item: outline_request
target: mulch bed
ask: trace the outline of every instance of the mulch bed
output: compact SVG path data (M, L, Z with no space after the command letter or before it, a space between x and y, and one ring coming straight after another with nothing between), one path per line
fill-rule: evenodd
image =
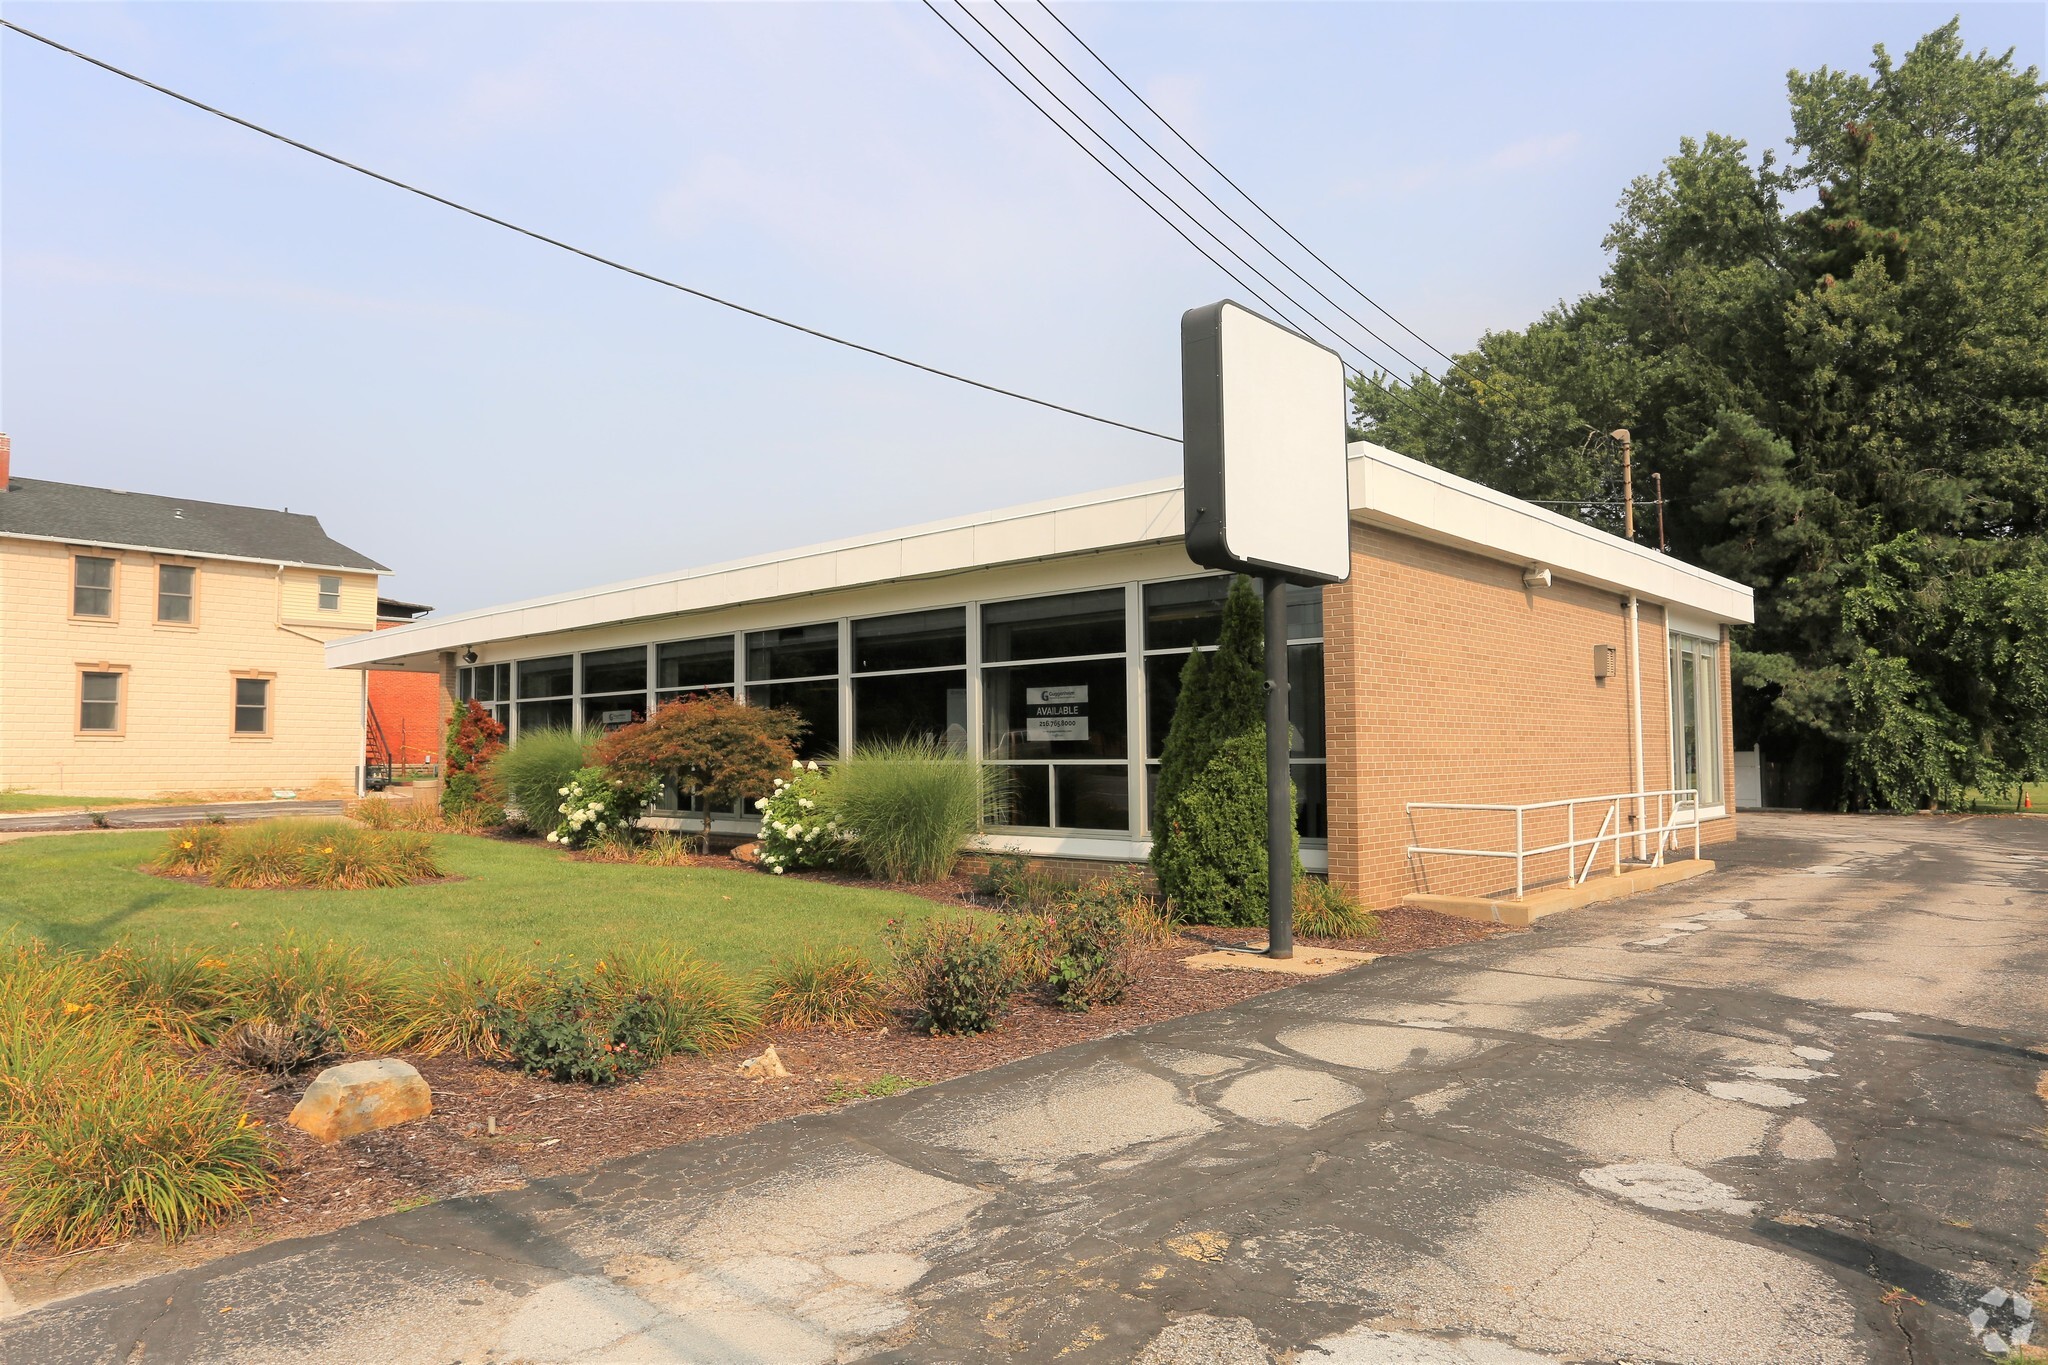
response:
M311 1076L277 1080L216 1057L208 1058L249 1085L249 1111L268 1125L284 1159L277 1191L246 1219L195 1236L172 1248L142 1237L84 1253L53 1257L25 1247L0 1261L8 1286L24 1305L223 1256L273 1241L328 1232L360 1220L446 1198L514 1188L535 1179L584 1171L609 1160L681 1142L736 1133L791 1116L859 1101L864 1087L884 1077L932 1082L1297 985L1306 979L1257 971L1191 971L1181 959L1213 947L1263 941L1263 931L1203 927L1185 931L1179 943L1142 953L1132 994L1120 1005L1080 1014L1064 1012L1034 997L1018 996L996 1030L972 1037L932 1037L912 1030L906 1017L881 1030L849 1034L817 1029L773 1029L726 1053L668 1058L635 1080L603 1089L528 1078L509 1065L405 1054L434 1090L434 1113L423 1120L326 1148L285 1121ZM1358 940L1302 940L1303 944L1393 954L1474 941L1499 929L1408 907L1379 912L1379 933ZM738 1074L737 1064L772 1041L793 1076L754 1082ZM914 890L948 905L975 906L970 885L964 878Z

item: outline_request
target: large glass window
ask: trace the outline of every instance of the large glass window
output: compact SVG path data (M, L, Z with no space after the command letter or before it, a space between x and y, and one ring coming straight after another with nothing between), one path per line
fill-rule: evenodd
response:
M115 560L109 557L81 555L74 557L74 581L72 613L77 616L109 618L113 617Z
M1006 825L1127 831L1131 826L1123 591L1114 589L993 604L982 609L984 757L1011 770L1012 791Z
M475 700L498 722L510 729L512 718L512 693L511 666L508 662L461 667L457 669L457 703Z
M673 700L692 691L719 690L730 693L736 682L734 637L729 634L663 643L656 646L656 673L657 703Z
M1147 711L1146 746L1148 792L1156 790L1157 768L1190 655L1213 649L1220 639L1223 607L1232 580L1227 574L1145 585L1143 593ZM1290 586L1287 596L1291 768L1297 796L1297 826L1303 838L1327 838L1326 758L1322 658L1321 588Z
M191 624L194 618L193 607L196 571L192 565L159 564L158 569L158 595L156 619L160 622L183 624Z
M644 644L581 654L582 677L581 696L583 722L586 727L616 728L645 719L647 703L648 649Z
M965 750L968 740L965 608L951 608L852 621L854 732L856 743L933 739L957 750Z
M1720 729L1720 695L1717 642L1674 633L1671 637L1670 662L1674 787L1696 789L1703 808L1723 804Z
M746 700L753 705L794 709L806 723L797 745L799 756L807 760L833 757L840 749L839 623L829 622L746 634L747 678Z
M520 661L515 666L517 693L517 730L522 734L545 728L571 728L574 724L574 677L573 656L563 655Z

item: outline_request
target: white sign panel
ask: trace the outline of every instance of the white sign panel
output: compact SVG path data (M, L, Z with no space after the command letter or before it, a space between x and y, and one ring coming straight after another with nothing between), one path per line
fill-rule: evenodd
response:
M1185 313L1182 323L1186 529L1189 556L1204 566L1311 583L1342 582L1349 576L1349 496L1346 445L1346 397L1342 362L1338 354L1229 300Z
M1026 720L1025 737L1027 741L1073 742L1086 740L1089 736L1087 705L1088 686L1031 686L1025 689Z

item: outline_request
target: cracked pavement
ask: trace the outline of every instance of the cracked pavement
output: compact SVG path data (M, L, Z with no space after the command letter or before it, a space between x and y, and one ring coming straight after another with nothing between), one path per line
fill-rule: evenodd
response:
M1711 877L1545 920L1535 932L1411 956L886 1099L656 1152L509 1193L447 1202L39 1308L0 1324L0 1359L43 1362L757 1362L1030 1360L1458 1365L1542 1362L1930 1362L1987 1358L1971 1313L1991 1290L2026 1291L2048 1196L2040 1082L2048 1045L2048 820L1754 815ZM1998 1298L1999 1329L2026 1329L2018 1302Z

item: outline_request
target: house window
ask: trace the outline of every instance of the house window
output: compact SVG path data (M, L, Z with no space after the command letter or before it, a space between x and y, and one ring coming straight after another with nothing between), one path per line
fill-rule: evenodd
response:
M543 728L571 728L574 724L574 656L562 655L521 661L515 667L517 690L517 728L521 736Z
M1131 829L1123 589L1112 589L989 604L982 609L984 750L987 760L1007 767L1011 782L1004 825L1124 831Z
M240 677L234 680L233 698L234 704L233 733L237 735L268 735L270 731L270 678Z
M965 609L959 607L856 620L851 625L853 668L852 692L855 739L860 743L933 740L964 753L968 739Z
M1182 674L1191 653L1211 651L1220 640L1223 606L1231 581L1228 575L1146 584L1143 591L1145 661L1147 790L1156 791L1161 755L1181 687ZM1325 743L1321 588L1289 586L1287 600L1291 774L1296 794L1298 831L1306 840L1327 838L1327 764Z
M508 662L457 668L457 699L459 703L475 700L494 719L509 730L512 722L512 695L511 666Z
M122 674L111 671L83 671L80 676L80 691L79 730L86 733L109 734L119 733L122 728L120 709Z
M323 575L318 578L318 608L322 611L340 611L341 581L339 576Z
M1696 790L1702 808L1723 805L1719 695L1718 642L1672 633L1670 647L1670 675L1674 788Z
M73 615L111 619L114 614L115 559L109 557L81 555L74 557Z
M157 621L166 623L189 624L194 620L193 606L196 571L192 566L160 564L158 568Z
M752 705L793 709L805 722L805 729L796 746L800 757L807 759L832 758L840 749L839 698L839 625L837 621L748 633L746 637L747 701Z

